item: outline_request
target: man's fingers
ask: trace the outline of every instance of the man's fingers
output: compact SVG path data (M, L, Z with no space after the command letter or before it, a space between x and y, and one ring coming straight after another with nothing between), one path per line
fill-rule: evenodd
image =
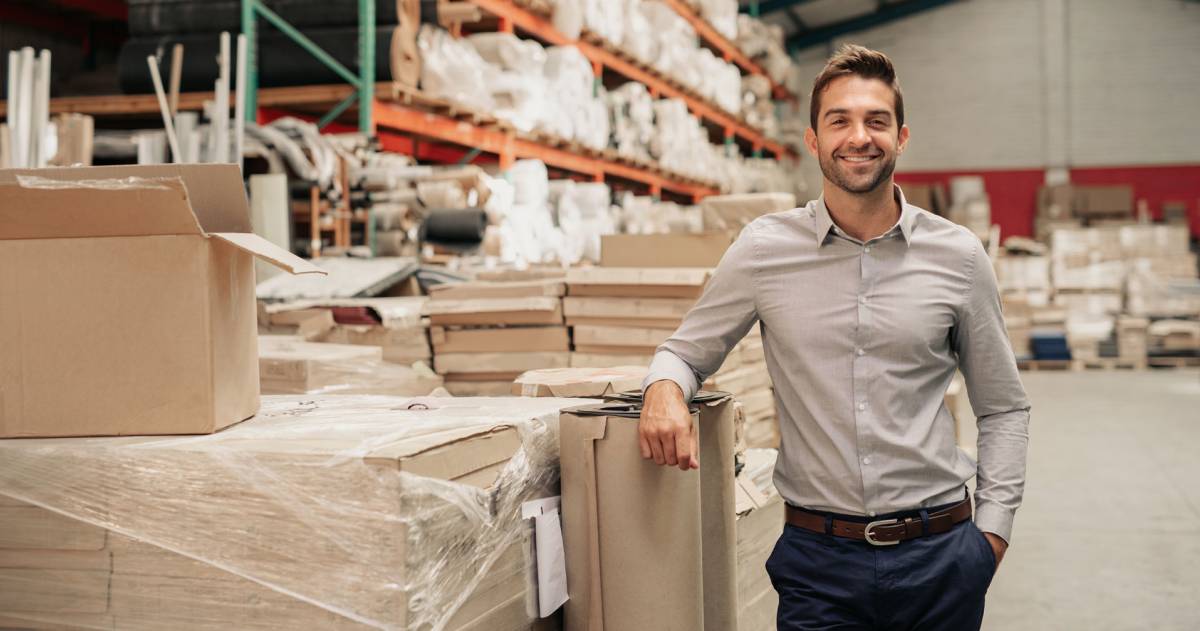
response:
M686 433L677 431L675 435L675 446L678 458L678 467L682 470L688 470L693 468L693 462L695 451L695 446L692 440L691 432Z
M652 456L656 464L662 465L666 462L661 443L657 438L658 437L651 436L647 441L652 452Z
M692 457L691 459L692 463L691 468L695 469L699 469L700 465L699 458L698 435L694 429L690 434L691 450Z
M649 459L652 458L652 453L649 442L644 433L639 432L639 440L641 456L645 459Z
M678 457L676 447L676 442L669 432L664 432L660 437L664 453L666 464L673 466L678 465Z

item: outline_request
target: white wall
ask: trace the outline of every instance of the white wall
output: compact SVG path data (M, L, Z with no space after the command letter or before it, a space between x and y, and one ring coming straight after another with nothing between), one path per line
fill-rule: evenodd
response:
M797 60L805 93L830 51L847 41L886 51L896 64L905 97L907 119L913 138L899 165L902 170L992 169L1176 163L1200 163L1200 3L1177 0L964 0L840 39L827 49L802 51ZM815 160L802 166L810 182L820 182Z

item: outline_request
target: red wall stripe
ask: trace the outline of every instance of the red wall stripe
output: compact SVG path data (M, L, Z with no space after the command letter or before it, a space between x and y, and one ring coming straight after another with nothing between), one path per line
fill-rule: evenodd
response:
M1133 186L1135 200L1147 200L1152 217L1160 217L1163 203L1169 201L1185 202L1188 206L1190 229L1193 236L1200 238L1200 165L1165 165L1161 166L1125 166L1074 168L1070 170L1071 182L1083 185L1129 184ZM993 222L1000 225L1002 237L1013 236L1032 236L1036 205L1036 195L1044 180L1044 169L929 171L910 171L896 174L897 183L939 183L947 187L950 177L965 175L982 176L990 199Z

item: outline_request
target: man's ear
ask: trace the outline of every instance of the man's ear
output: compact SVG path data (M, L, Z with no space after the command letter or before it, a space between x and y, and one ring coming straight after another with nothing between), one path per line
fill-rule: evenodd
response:
M806 129L804 139L805 144L808 151L813 157L819 159L817 144L817 135L813 128L810 127Z
M898 135L897 154L903 153L904 149L905 149L910 136L910 130L907 125L903 125L900 129Z

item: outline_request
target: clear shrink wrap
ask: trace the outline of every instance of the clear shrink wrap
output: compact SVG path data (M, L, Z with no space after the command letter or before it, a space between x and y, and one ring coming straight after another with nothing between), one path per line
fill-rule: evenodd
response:
M0 440L0 577L0 625L30 628L187 629L395 629L499 631L552 628L536 618L535 588L528 587L530 527L521 514L522 502L558 494L558 422L560 409L588 402L580 399L493 398L265 397L259 415L223 432L207 436Z
M494 108L493 100L488 90L488 75L490 66L467 40L456 39L443 29L428 25L423 25L417 38L422 60L420 80L421 87L426 93L484 112L491 112Z

